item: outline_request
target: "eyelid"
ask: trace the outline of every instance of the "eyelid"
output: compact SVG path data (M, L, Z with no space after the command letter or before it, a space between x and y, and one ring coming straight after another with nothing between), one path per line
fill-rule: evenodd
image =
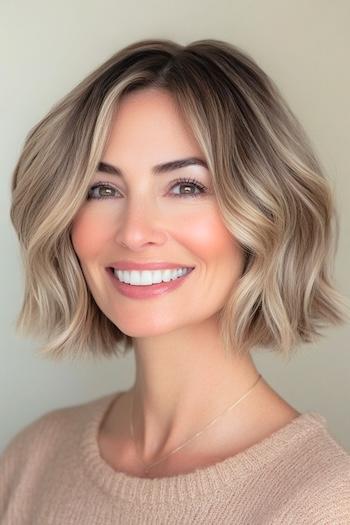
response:
M187 178L181 177L174 180L170 183L172 188L174 185L182 183L183 184L191 184L198 185L201 189L206 190L207 190L206 186L203 183L196 179L188 177Z

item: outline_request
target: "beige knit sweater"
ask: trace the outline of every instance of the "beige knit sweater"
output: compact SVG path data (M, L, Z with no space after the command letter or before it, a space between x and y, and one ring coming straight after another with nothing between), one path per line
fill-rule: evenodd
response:
M327 429L326 419L317 412L305 412L283 427L241 453L210 466L185 474L154 479L140 478L116 471L103 460L99 453L97 433L101 420L117 393L113 393L82 404L50 411L22 429L10 442L0 457L0 525L39 525L192 524L229 524L248 525L265 524L350 525L350 456L331 435Z

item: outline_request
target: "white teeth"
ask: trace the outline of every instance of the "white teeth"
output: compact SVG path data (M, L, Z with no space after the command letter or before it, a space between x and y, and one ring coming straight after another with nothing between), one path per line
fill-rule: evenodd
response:
M164 270L149 270L145 271L131 270L132 271L114 269L114 273L117 278L121 281L133 285L149 285L164 282L169 282L170 280L174 280L190 271L190 268L179 268L172 270L168 269Z

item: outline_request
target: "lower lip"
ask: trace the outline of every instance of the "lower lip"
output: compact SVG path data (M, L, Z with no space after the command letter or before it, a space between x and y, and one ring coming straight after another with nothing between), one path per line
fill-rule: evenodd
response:
M140 286L127 284L120 281L118 279L111 268L107 268L107 272L112 280L114 287L123 295L131 298L140 299L145 299L164 294L173 290L174 290L183 284L187 277L192 273L193 269L183 276L171 281L159 283L157 284Z

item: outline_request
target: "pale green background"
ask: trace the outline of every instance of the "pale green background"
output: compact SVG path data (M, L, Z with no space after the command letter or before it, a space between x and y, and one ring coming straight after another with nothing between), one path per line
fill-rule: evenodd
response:
M14 324L21 302L23 283L17 241L9 219L11 173L27 132L50 108L54 102L112 54L125 45L144 38L169 38L184 44L203 38L216 38L228 41L245 49L275 81L306 129L336 191L341 227L338 252L335 264L335 275L339 288L346 296L350 297L350 236L349 175L350 83L349 62L350 40L350 2L346 0L241 0L237 1L179 0L175 2L151 0L129 2L85 0L38 1L2 0L0 4L1 96L1 158L0 199L1 243L1 287L0 316L2 365L0 371L0 451L15 433L46 411L87 401L116 390L127 388L133 382L134 366L133 356L99 363L56 363L43 360L34 355L36 341L23 339L15 335ZM350 351L349 347L350 325L325 331L325 337L316 344L303 346L295 358L287 365L277 356L266 352L253 356L262 374L279 393L300 411L315 410L327 417L330 431L345 448L350 452Z

